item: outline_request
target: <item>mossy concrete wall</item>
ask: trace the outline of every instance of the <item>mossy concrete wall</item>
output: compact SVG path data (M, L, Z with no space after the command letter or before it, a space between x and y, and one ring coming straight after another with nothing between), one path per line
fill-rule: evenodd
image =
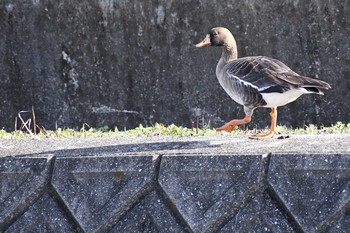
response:
M100 0L63 1L49 0L1 0L0 5L0 127L9 130L14 128L15 118L20 111L30 110L34 105L37 123L47 129L58 127L68 127L81 128L85 122L93 127L134 127L140 124L150 125L156 122L189 126L196 118L196 112L203 117L205 123L211 122L214 128L229 120L243 115L243 110L224 93L215 78L215 67L221 51L217 49L195 49L193 45L202 39L212 26L226 26L232 31L238 42L239 56L264 55L279 59L301 74L327 81L334 87L324 97L316 96L305 97L281 109L279 117L279 123L295 126L311 123L328 125L338 121L349 122L350 54L349 19L350 2L341 0L331 1L302 1L222 0L212 1L206 0L112 1ZM267 110L258 110L253 124L262 127L268 125ZM22 113L24 119L32 116Z
M138 232L193 232L198 233L209 232L292 232L303 233L326 232L348 232L350 221L350 135L314 135L312 136L295 136L291 139L281 140L254 141L243 137L153 138L97 139L70 140L58 139L2 141L0 152L0 231L5 233L32 232L113 232L117 233Z

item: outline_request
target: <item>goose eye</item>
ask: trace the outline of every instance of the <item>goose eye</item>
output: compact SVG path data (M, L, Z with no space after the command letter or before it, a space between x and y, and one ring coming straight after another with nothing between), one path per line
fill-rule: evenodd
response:
M213 40L217 37L219 33L218 32L214 32L210 34L210 39Z

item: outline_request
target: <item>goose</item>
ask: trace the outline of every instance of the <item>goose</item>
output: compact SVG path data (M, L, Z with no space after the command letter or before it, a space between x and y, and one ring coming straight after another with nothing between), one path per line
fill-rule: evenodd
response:
M227 28L221 27L216 27L211 29L203 40L194 46L200 48L212 46L218 46L222 47L222 54L216 66L216 75L219 82L222 87L233 100L244 107L245 117L242 119L234 119L215 130L220 131L225 131L230 132L238 128L238 125L246 125L252 120L252 116L255 109L260 107L267 108L271 108L270 119L271 117L271 125L268 133L264 134L249 136L253 139L264 139L273 137L276 133L277 113L277 107L283 106L298 99L301 95L314 93L315 94L323 95L323 91L332 88L329 84L323 81L314 79L297 74L286 65L280 61L266 56L253 56L238 58L236 41L232 34Z

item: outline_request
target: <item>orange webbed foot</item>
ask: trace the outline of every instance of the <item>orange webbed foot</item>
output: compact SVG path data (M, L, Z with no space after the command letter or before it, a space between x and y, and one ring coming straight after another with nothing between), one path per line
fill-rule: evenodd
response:
M216 129L218 131L225 131L230 133L231 132L234 130L238 129L238 125L243 125L247 124L251 121L251 117L250 115L246 115L243 119L236 119L232 120L224 125Z
M233 131L234 130L238 129L238 126L236 125L232 125L226 124L216 129L216 131L220 132L224 131L229 133Z
M269 131L269 133L265 134L258 135L254 135L249 137L250 139L254 139L258 140L271 138L278 133L275 131Z

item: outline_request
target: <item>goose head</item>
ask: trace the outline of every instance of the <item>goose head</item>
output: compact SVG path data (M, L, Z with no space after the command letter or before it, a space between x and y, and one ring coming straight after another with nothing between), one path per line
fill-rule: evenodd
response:
M237 47L236 42L233 36L230 31L226 28L222 27L216 27L211 29L210 29L208 33L204 39L202 41L195 45L196 48L199 48L213 46L219 46L223 47L223 49L224 53L228 55L231 59L236 59L237 57Z
M226 28L222 27L217 27L210 29L207 35L204 40L203 40L199 43L195 45L198 48L210 46L225 46L236 45L235 39L234 38L230 31Z

